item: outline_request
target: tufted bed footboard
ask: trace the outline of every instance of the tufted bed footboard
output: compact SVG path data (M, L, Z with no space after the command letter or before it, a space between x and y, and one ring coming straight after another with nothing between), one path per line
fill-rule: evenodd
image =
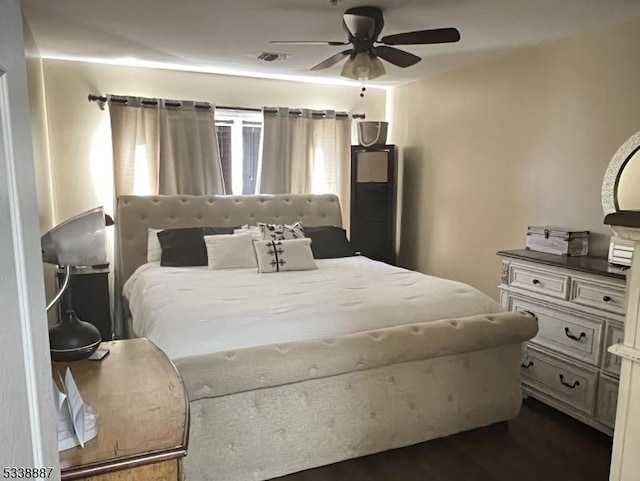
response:
M191 401L191 440L184 466L187 481L234 481L263 480L347 459L414 444L511 419L518 414L521 404L521 394L519 365L521 353L520 342L499 347L454 355L413 361L277 386Z
M176 360L176 365L183 376L191 401L191 428L192 444L184 464L187 480L227 481L264 480L313 467L412 444L511 419L518 413L521 404L520 371L521 342L534 336L537 329L535 319L511 312L492 315L446 320L396 327L332 338L264 346Z

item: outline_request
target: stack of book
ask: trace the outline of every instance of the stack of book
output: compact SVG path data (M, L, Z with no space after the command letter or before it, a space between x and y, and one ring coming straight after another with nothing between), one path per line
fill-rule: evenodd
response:
M588 254L589 235L589 231L580 231L570 228L555 226L529 226L526 238L526 248L530 250L557 255L574 256L584 256Z

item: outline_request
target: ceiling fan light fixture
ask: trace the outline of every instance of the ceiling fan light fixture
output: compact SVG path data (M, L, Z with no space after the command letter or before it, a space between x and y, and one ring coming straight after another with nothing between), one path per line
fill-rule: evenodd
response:
M374 57L365 52L362 52L357 54L354 58L349 58L342 68L341 76L353 79L354 80L371 80L386 75L386 71L381 61L376 57Z
M332 67L347 58L340 75L363 83L363 92L365 82L387 75L381 59L399 68L408 68L421 61L421 57L395 47L403 45L426 45L459 42L461 33L454 27L429 29L401 33L380 37L384 24L383 12L380 8L373 6L359 6L346 9L343 15L342 25L347 34L347 41L281 41L269 43L292 44L316 44L332 46L349 46L349 48L335 54L310 68L314 71L324 70ZM336 4L341 0L327 0L332 4Z

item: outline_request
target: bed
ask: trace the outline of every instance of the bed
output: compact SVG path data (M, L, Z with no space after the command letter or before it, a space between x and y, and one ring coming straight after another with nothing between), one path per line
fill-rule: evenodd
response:
M129 335L148 337L169 355L182 375L190 398L191 426L189 449L183 466L187 480L236 481L263 480L354 457L400 447L515 418L521 405L520 370L521 343L536 335L537 322L525 314L503 313L497 303L467 285L416 273L360 257L318 260L318 270L260 274L251 269L211 271L205 267L169 268L146 262L147 229L201 226L235 226L260 222L288 223L299 221L308 226L341 225L339 202L334 195L279 195L271 196L187 196L119 197L117 213L120 271L125 282Z

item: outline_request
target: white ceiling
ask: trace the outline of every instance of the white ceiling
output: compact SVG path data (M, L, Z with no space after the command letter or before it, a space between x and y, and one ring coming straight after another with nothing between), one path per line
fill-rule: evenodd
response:
M422 57L424 61L405 70L386 64L388 75L372 83L382 86L405 83L509 49L546 42L580 33L604 28L640 16L640 0L342 0L335 6L326 0L22 0L23 9L43 57L88 60L120 64L137 64L191 70L282 78L312 79L321 82L339 80L340 65L324 71L310 73L309 68L345 47L269 45L268 40L347 40L341 25L341 15L347 8L362 5L378 6L384 10L385 26L382 35L432 28L455 26L461 31L462 40L456 44L402 47ZM262 50L292 54L287 60L268 63L255 59Z

